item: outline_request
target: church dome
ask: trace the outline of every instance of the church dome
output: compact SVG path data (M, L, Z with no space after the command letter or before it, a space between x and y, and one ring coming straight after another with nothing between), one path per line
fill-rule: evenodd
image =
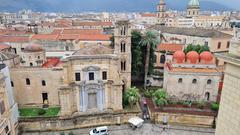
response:
M206 61L204 62L209 62L213 60L213 56L211 52L207 51L205 51L200 54L200 59Z
M199 60L199 54L195 51L191 51L187 53L187 60L191 62L189 63L196 64Z
M42 46L37 44L31 44L27 46L24 48L25 53L26 52L38 52L43 51Z
M188 4L188 7L199 7L200 5L199 0L190 0Z
M174 61L175 59L177 63L183 63L185 59L185 53L182 51L176 51L173 55Z

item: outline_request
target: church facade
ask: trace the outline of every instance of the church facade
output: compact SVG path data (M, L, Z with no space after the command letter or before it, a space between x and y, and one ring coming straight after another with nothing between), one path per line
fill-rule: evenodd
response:
M115 43L113 47L101 45L87 46L77 51L71 56L64 60L63 72L64 72L62 84L59 89L59 94L61 110L61 115L70 115L74 113L89 112L96 112L108 110L122 110L122 95L124 91L131 86L131 34L130 27L128 21L118 21L115 31L114 38Z

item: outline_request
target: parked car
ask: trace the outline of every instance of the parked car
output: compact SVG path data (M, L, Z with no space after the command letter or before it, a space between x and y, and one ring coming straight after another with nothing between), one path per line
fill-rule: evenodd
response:
M108 135L108 130L107 126L100 126L102 127L97 127L91 130L89 134L90 135Z

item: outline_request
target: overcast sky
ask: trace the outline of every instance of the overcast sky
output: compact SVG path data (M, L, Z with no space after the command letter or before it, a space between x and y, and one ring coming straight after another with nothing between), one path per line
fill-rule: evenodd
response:
M232 8L234 8L240 10L240 0L203 0L205 1L209 1L218 2L222 4L226 5Z
M156 9L156 4L157 4L159 0L0 0L0 11L17 11L23 9L31 9L35 11L54 11L65 12L70 11L68 12L81 11L155 11ZM240 10L240 0L200 0L200 2L208 1L213 2L210 6L207 7L214 10L215 7L220 7L220 9L224 6L229 8L234 9ZM187 2L190 0L165 0L170 5L166 5L170 8L178 10L185 10L186 8ZM204 9L203 5L200 9Z

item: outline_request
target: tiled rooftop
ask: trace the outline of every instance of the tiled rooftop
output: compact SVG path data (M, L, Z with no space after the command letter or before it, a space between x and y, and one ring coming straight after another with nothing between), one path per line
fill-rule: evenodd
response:
M106 46L102 45L89 45L91 46L86 46L83 48L75 52L73 55L92 55L107 54L113 54L113 49L110 48Z
M162 33L166 33L182 35L193 36L201 37L212 38L231 38L234 36L215 30L211 29L197 28L185 28L173 27L169 27L158 25L154 25L156 26L152 26L151 29L154 29L158 31L160 30Z
M158 51L168 51L173 52L178 51L181 50L179 51L183 50L184 46L183 44L177 44L171 43L173 44L169 43L162 43L158 45L157 48Z

